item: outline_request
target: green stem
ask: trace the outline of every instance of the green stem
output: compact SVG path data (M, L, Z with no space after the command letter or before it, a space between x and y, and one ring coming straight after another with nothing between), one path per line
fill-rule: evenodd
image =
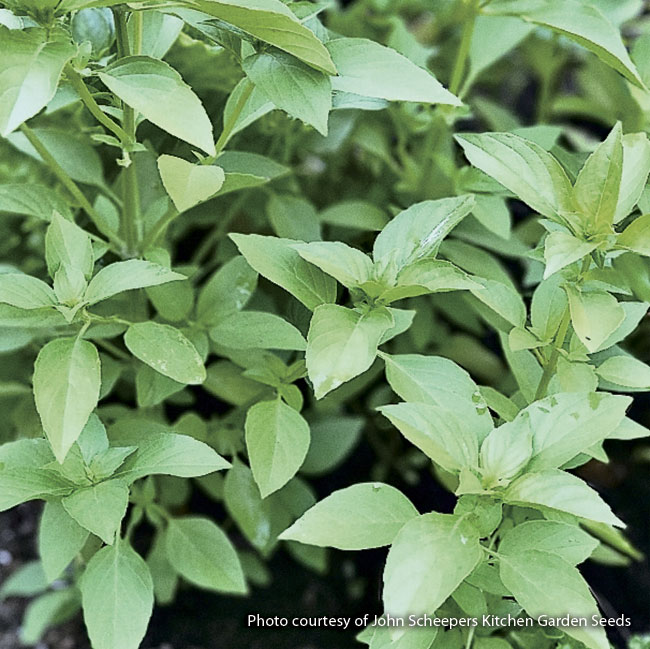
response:
M549 360L545 366L534 399L536 401L546 396L546 392L551 379L555 371L561 348L563 347L570 322L570 310L567 303L559 329L554 341L554 347Z
M166 213L163 215L149 232L144 239L141 247L143 251L154 245L158 239L164 232L170 223L177 217L179 213L173 205L170 206Z
M30 143L57 178L64 186L100 230L98 223L102 223L102 219L89 201L69 175L64 170L41 142L31 128L25 124L21 124L20 129ZM99 236L88 233L91 238L96 241L107 245L117 253L122 247L123 243L117 238L113 236L110 238L111 244Z
M66 75L79 95L82 101L91 114L105 127L110 131L116 135L125 147L133 143L129 141L129 136L124 129L107 115L101 109L91 94L81 76L72 66L68 64L65 69Z
M135 160L131 159L124 172L123 186L124 192L124 228L127 248L129 255L135 255L139 247L139 229L140 209L139 190ZM131 54L129 41L126 15L125 11L114 10L118 51L119 57L127 57ZM130 142L136 142L136 117L134 109L122 101L123 117L122 124ZM136 34L138 29L136 24Z
M471 649L476 628L477 627L470 627L465 646L465 649Z
M469 15L464 23L460 46L457 55L453 71L449 89L451 93L457 95L460 89L468 58L473 33L479 6L478 0L469 0L468 5Z

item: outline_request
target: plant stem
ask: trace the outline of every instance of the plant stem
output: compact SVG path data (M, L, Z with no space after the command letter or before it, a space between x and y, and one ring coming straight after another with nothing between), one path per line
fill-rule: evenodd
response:
M99 228L98 224L103 221L92 205L76 184L59 164L38 138L31 128L25 124L21 124L20 129L30 143L57 178L65 187L91 219L95 225ZM88 233L91 238L96 241L107 245L116 252L120 250L123 244L120 240L115 237L110 237L111 245L99 236Z
M157 222L144 239L141 246L143 251L154 245L160 236L171 222L173 220L178 216L179 212L172 204L167 211Z
M135 255L139 247L139 228L140 208L139 191L135 159L131 158L129 165L125 168L123 181L124 197L124 228L127 250L130 255ZM118 51L119 57L126 57L131 54L128 33L126 15L125 11L114 10ZM136 117L134 109L122 101L123 117L122 124L129 141L136 142ZM143 20L140 15L139 20ZM136 34L138 29L136 24Z
M468 5L469 15L464 23L460 46L457 55L453 71L449 89L452 94L457 95L460 89L469 54L473 32L479 7L478 0L469 0Z
M563 347L570 322L570 310L567 303L554 343L554 347L549 360L545 367L536 392L534 399L536 401L544 397L551 379L555 371L561 348Z
M65 69L66 75L79 95L82 101L91 114L105 127L110 131L116 135L125 147L133 143L129 141L129 136L123 128L103 112L91 94L81 76L69 63Z

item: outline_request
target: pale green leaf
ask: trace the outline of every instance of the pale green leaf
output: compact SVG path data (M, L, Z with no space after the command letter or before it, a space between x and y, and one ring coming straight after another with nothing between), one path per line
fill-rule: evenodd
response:
M0 511L4 511L29 500L68 495L75 485L61 475L51 470L31 467L23 467L0 470Z
M596 369L596 373L602 378L618 385L637 389L650 390L650 367L644 363L631 356L620 355L608 358Z
M153 586L150 572L144 560L123 540L98 551L90 560L80 581L84 619L92 645L96 649L138 649L147 629L153 606Z
M35 217L48 222L52 219L53 213L56 212L65 217L70 219L70 209L66 201L50 188L42 185L32 184L1 184L0 189L0 211L9 213Z
M650 171L650 141L645 133L625 134L622 139L623 147L623 160L620 189L613 223L618 223L630 213L639 200L645 187Z
M364 253L341 242L316 242L297 244L292 246L303 259L319 268L336 279L345 286L349 288L357 287L373 278L373 264L369 257Z
M620 235L617 240L617 245L637 253L644 256L650 257L650 214L646 214L635 219L630 223Z
M98 75L104 84L124 102L158 127L212 155L216 153L211 122L200 100L194 92L182 79L178 72L163 61L144 56L132 56L119 59L100 71Z
M198 517L187 517L183 518L170 519L166 535L166 550L168 561L180 575L192 583L203 588L228 593L245 594L247 589L241 565L235 549L225 533L211 520Z
M210 330L210 337L219 344L234 349L267 349L304 350L306 346L306 341L298 329L278 315L257 311L241 311L228 316Z
M215 195L223 186L225 179L225 174L222 168L214 165L201 165L193 164L181 158L168 155L163 155L158 158L158 167L162 182L174 205L179 212L183 212Z
M397 617L426 614L436 610L474 569L482 557L478 533L465 517L444 514L430 513L415 518L406 523L398 533L392 544L385 564L383 599L386 613Z
M392 543L396 535L404 524L418 515L416 508L400 491L389 485L381 483L360 483L334 492L308 510L290 527L279 536L280 540L291 540L323 547L333 547L345 550L358 550L384 546Z
M595 250L598 244L584 241L577 238L570 234L560 231L554 231L547 236L544 246L544 255L546 266L544 273L544 280L563 268L581 259Z
M35 363L33 381L36 406L46 435L59 462L63 462L68 452L81 433L98 401L101 381L101 370L98 352L93 343L77 338L59 338L48 343L41 349Z
M125 345L134 356L165 376L184 384L200 384L206 379L206 371L201 358L193 344L177 329L171 326L149 321L131 325L124 336Z
M49 274L53 278L61 265L65 265L80 270L87 279L92 275L94 260L91 240L87 234L72 222L68 221L55 212L47 229L45 239L45 255Z
M23 309L38 309L44 307L52 306L58 302L57 298L52 288L42 281L34 277L28 275L17 273L0 273L0 302L5 303Z

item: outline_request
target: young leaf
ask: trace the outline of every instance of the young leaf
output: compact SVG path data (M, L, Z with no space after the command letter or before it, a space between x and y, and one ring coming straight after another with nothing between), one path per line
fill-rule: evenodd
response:
M94 649L138 649L146 631L153 608L153 585L150 572L144 560L123 540L98 551L89 562L80 582L84 619Z
M92 245L90 238L84 231L72 222L68 221L55 212L46 232L45 243L45 254L49 275L54 277L60 266L65 265L80 270L87 279L92 275L94 263Z
M467 134L455 136L468 159L473 165L492 177L526 203L534 210L547 217L556 220L561 212L572 212L572 186L565 172L557 160L537 144L516 135L508 133L486 133L482 134Z
M650 173L650 141L645 133L625 134L622 139L623 147L623 159L620 189L613 223L618 223L629 214L639 201Z
M185 84L178 72L163 61L144 56L132 56L120 59L110 64L98 73L99 78L115 95L158 127L212 155L216 153L211 122L200 100L189 86Z
M430 72L419 67L401 54L376 42L361 38L339 38L329 41L326 45L336 66L339 76L332 78L332 86L335 90L395 101L408 101L434 104L463 105L459 99L444 88Z
M224 184L225 174L221 167L213 165L201 165L193 164L181 158L168 155L163 155L158 158L158 169L164 186L178 212L183 212L215 195Z
M384 583L383 598L386 612L397 617L410 615L429 614L437 609L474 569L482 557L478 533L466 518L454 515L430 513L412 519L405 524L394 539L386 561L383 579Z
M444 237L473 209L475 202L472 194L458 197L447 198L416 203L396 216L382 231L376 238L373 248L373 260L384 269L388 268L395 273L404 267L422 258L435 255Z
M336 298L336 281L319 269L303 260L293 247L298 241L255 235L231 234L230 237L235 243L251 267L269 280L285 289L312 311L320 305L333 302Z
M201 358L193 344L177 329L171 326L149 321L131 325L124 336L125 345L134 356L165 376L184 384L202 384L206 377L206 371Z
M318 242L295 244L293 247L303 259L319 268L336 279L345 286L349 288L357 287L373 278L373 264L369 257L362 252L341 242Z
M405 437L445 470L449 472L458 472L464 468L477 468L479 450L477 437L453 411L441 406L435 406L422 403L400 403L382 406L378 409L401 431Z
M637 218L629 224L619 236L617 240L617 245L637 253L644 256L650 257L650 213Z
M521 417L500 426L491 431L481 445L480 454L480 461L482 473L482 482L488 488L505 485L518 474L527 464L532 454L533 448L531 427L528 418Z
M544 273L544 280L563 268L581 259L595 250L598 244L583 241L565 232L559 231L554 231L547 236L544 246L544 258L546 263L546 267Z
M584 291L572 285L565 285L570 307L572 324L578 337L590 353L596 352L609 337L621 324L625 318L625 311L613 296L606 292L601 290Z
M66 511L61 503L54 500L46 501L41 518L38 535L38 544L39 554L48 583L57 579L81 550L89 536L89 532L78 524Z
M231 467L229 463L216 453L211 447L189 436L167 433L157 433L149 436L143 441L139 443L137 452L126 459L124 463L114 476L130 483L147 475L162 474L183 477L197 477Z
M210 338L221 345L234 349L263 349L304 350L306 346L306 341L298 329L279 316L270 313L254 311L240 311L232 314L210 330Z
M298 412L278 398L272 401L261 401L250 408L247 413L245 427L246 443L253 475L263 498L276 491L287 483L296 473L304 461L310 443L310 433L308 424Z
M93 343L77 338L60 338L51 341L44 346L39 353L35 363L33 381L35 402L45 432L57 460L62 463L70 449L81 433L98 401L101 382L101 370L98 352Z
M314 68L328 74L336 74L336 69L328 52L312 31L302 24L287 6L278 0L216 0L194 0L193 5L205 13L233 25L259 39L295 56Z
M356 311L339 306L330 304L317 307L314 312L309 329L306 356L308 374L314 388L316 398L319 399L342 384L367 370L375 360L378 345L383 335L393 324L393 318L386 309L374 309L362 315Z
M272 50L251 55L243 60L242 66L247 76L277 108L313 127L323 135L327 135L328 127L327 122L332 103L330 78L325 74L314 69L290 55L280 51Z
M618 201L623 162L622 127L619 121L614 127L606 139L589 157L580 172L574 186L574 195L577 206L580 210L591 230L598 232L602 231L606 232L613 222Z
M621 527L626 527L612 512L608 505L601 499L599 495L584 482L575 476L558 469L548 469L543 471L527 473L510 484L503 494L505 502L516 504L526 507L531 506L541 506L542 510L548 508L566 512L585 519Z
M332 547L344 550L358 550L383 546L391 544L399 530L410 520L419 515L416 508L400 491L391 486L380 483L359 483L347 488L336 491L309 509L290 527L278 537L282 540L291 540L323 547Z
M169 282L181 280L187 280L185 276L158 264L142 260L131 259L126 261L113 263L101 269L91 280L85 293L84 300L92 305L124 291L160 285Z
M61 503L68 514L81 526L99 537L108 545L113 544L128 505L129 490L125 482L121 480L111 480L77 490L69 496L62 499Z
M166 550L168 561L179 574L192 583L200 587L225 593L246 594L247 588L239 559L236 551L225 533L209 519L197 517L170 519L166 535Z
M5 303L23 309L37 309L55 305L58 301L56 296L52 288L42 281L34 277L28 275L17 273L0 273L0 302Z
M534 549L525 552L516 552L504 555L499 562L501 579L527 613L534 619L542 615L559 618L567 614L591 620L592 616L599 617L597 606L587 584L577 570L560 556ZM598 626L575 627L564 626L560 629L570 636L585 644L590 649L610 649L604 629ZM552 589L544 585L549 583L553 584Z
M530 551L535 550L546 552L559 556L573 566L581 563L591 556L599 543L594 537L582 530L579 526L557 521L545 520L530 520L517 525L506 532L499 545L499 553L506 555L524 554Z
M2 55L6 73L0 78L0 136L5 137L47 105L54 96L64 66L75 54L75 49L69 40L60 37L47 42L44 30L35 29L24 31L7 29L4 25L0 25L0 41L2 45Z

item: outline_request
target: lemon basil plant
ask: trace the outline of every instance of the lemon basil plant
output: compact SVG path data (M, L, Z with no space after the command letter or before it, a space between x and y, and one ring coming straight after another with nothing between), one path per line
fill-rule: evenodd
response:
M634 440L650 433L628 414L635 393L650 390L650 368L635 355L635 344L650 302L650 141L650 29L640 0L358 0L344 7L332 2L263 0L6 0L0 3L0 485L0 511L39 499L38 558L7 581L1 595L31 595L20 640L36 644L47 628L81 613L93 649L138 649L155 606L171 603L181 583L236 596L267 580L263 561L284 550L306 569L326 573L330 548L357 550L387 546L381 603L385 623L355 630L370 649L609 649L612 630L577 565L589 560L621 564L642 558L626 536L625 525L579 470L592 459L607 463L608 440ZM365 445L374 450L373 467L365 473L348 469L344 488L325 494L315 484ZM419 512L406 494L430 473L454 496L453 513L441 513L433 496ZM469 619L467 625L408 625L422 618ZM194 492L216 505L193 511ZM552 622L567 615L589 621L586 626Z

